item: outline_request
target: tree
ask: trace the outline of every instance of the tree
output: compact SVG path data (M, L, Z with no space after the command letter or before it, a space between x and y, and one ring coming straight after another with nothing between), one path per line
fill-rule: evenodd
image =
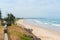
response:
M0 21L1 19L1 10L0 12Z
M8 22L8 25L14 24L15 20L15 17L12 13L8 13L7 18L4 19Z
M1 13L1 9L0 11L0 25L2 24L2 20Z

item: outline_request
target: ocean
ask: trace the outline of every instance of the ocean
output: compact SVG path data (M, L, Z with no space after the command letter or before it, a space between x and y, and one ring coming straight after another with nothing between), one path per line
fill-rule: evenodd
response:
M36 19L26 19L26 23L32 24L40 27L47 28L47 29L56 31L60 32L60 19L53 19L43 18L40 18Z

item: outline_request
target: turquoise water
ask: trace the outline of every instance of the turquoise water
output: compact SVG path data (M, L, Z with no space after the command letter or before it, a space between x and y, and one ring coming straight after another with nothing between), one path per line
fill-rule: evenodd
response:
M44 24L48 24L56 26L60 26L60 19L53 19L43 18L40 18L36 19L28 19L26 20L30 23L36 23L34 22L38 23L42 24L40 23Z
M26 23L32 24L35 25L46 28L52 30L54 30L60 32L60 19L50 19L44 18L41 18L37 19L26 19Z
M43 18L39 19L36 19L39 21L43 22L43 23L52 25L56 26L60 26L60 19L52 19Z

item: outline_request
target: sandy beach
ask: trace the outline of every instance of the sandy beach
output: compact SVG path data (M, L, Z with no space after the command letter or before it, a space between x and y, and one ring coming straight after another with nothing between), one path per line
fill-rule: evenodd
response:
M32 32L34 35L42 40L60 40L60 33L58 33L54 31L46 29L41 27L37 27L37 26L25 23L25 21L21 19L21 20L16 21L17 25L23 25L24 28L28 29L32 29Z

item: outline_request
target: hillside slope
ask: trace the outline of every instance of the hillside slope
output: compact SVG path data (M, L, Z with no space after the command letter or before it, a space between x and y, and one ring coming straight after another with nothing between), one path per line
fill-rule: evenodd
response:
M19 26L15 25L11 25L13 26L8 26L8 30L7 28L9 40L33 40L33 34L32 34L28 32L23 28Z

